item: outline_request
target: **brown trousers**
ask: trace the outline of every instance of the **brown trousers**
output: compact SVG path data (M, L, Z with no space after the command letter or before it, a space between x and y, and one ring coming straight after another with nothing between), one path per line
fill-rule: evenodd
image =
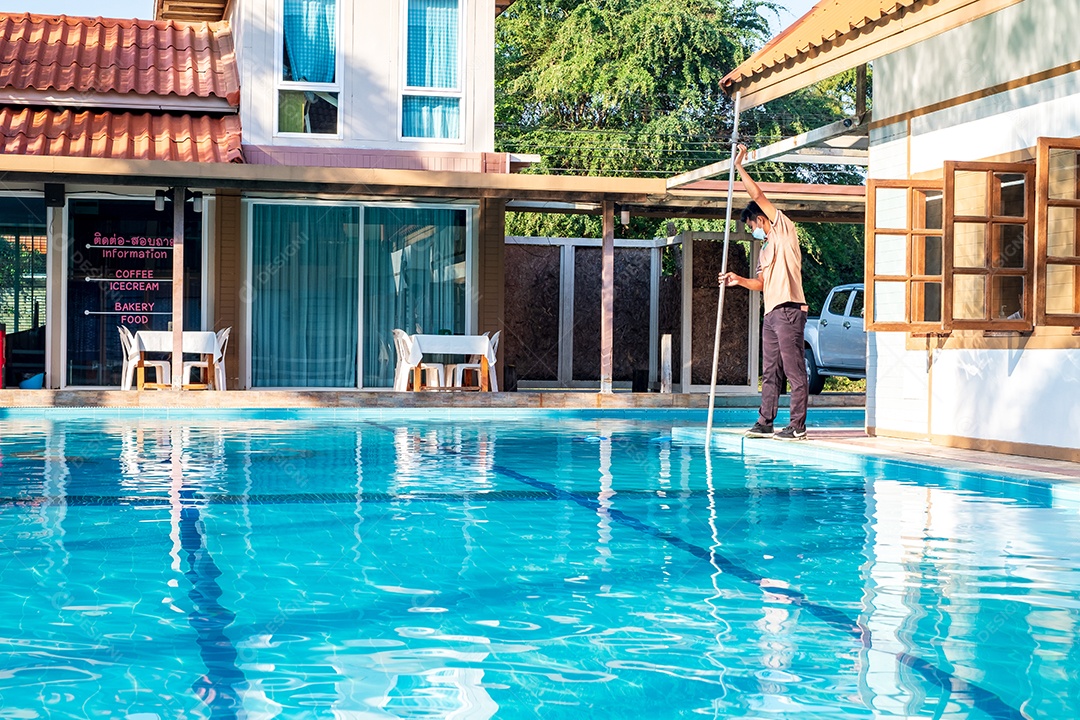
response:
M784 388L785 376L791 387L790 412L790 425L801 431L805 430L808 398L808 380L806 375L804 343L804 330L808 313L797 307L777 307L765 315L762 330L762 355L763 371L762 394L758 420L770 425L777 415L779 396Z

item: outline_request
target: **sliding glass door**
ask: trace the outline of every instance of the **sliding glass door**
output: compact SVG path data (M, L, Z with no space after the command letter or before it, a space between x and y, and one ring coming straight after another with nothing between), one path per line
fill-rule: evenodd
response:
M391 387L397 358L392 331L398 327L409 333L461 334L467 331L468 297L468 210L459 208L365 207L346 205L299 205L266 202L252 204L252 266L251 270L252 352L252 386L257 387Z
M458 209L370 208L365 211L364 244L364 387L391 387L396 360L392 330L399 328L410 334L464 334L466 310L467 245L466 211Z
M360 208L354 206L257 204L252 207L252 272L250 280L250 299L252 306L252 386L257 387L356 387L357 372Z
M5 329L6 337L3 348L4 387L14 387L45 372L45 326L47 293L46 252L47 246L46 209L43 197L0 197L0 325Z
M171 198L158 210L153 199L124 199L72 198L67 202L68 228L67 275L66 386L120 386L123 354L118 327L124 325L132 334L145 330L169 330L173 315L173 214ZM184 217L183 313L185 330L201 329L203 215L186 202Z

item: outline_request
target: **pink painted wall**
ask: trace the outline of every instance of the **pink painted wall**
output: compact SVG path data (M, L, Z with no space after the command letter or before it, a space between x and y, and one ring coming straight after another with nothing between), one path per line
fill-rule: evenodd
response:
M507 173L507 157L505 153L485 153L421 151L403 151L372 149L332 148L312 148L281 146L244 145L243 149L245 161L250 164L356 168L369 168L464 172Z

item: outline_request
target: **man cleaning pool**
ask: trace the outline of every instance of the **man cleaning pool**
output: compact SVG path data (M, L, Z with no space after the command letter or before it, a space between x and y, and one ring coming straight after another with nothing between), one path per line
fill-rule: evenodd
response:
M731 272L718 274L718 282L762 292L765 312L762 333L763 376L761 401L758 420L746 433L746 437L772 437L785 440L802 440L806 438L806 414L808 399L808 382L805 369L803 336L808 310L803 293L801 251L794 223L771 203L742 165L748 151L746 146L739 144L735 164L745 189L752 201L742 212L741 219L755 238L763 242L760 252L756 278L745 278ZM786 376L791 387L790 424L775 434L773 425Z

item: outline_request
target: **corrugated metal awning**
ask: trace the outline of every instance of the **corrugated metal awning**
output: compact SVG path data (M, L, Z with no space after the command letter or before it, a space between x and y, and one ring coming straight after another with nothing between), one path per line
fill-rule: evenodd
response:
M743 109L756 106L947 31L1017 3L1023 0L822 0L814 8L722 79L721 86L730 95L741 92Z

